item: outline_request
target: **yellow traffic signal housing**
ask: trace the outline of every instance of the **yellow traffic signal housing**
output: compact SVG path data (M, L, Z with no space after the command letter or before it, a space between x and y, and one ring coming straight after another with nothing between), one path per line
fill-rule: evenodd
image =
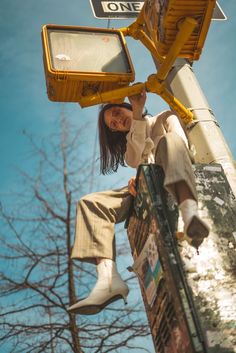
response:
M95 28L52 25L45 25L42 29L42 35L44 66L45 72L48 98L53 101L64 102L79 102L81 98L117 88L128 86L130 82L134 81L135 76L133 67L123 34L118 30Z
M142 13L144 18L145 24L148 30L150 37L154 43L158 53L163 57L167 55L171 46L174 42L179 30L179 27L185 18L191 18L197 22L196 28L193 31L189 38L183 46L177 57L187 58L191 60L198 60L201 54L212 16L214 8L216 4L216 0L169 0L165 1L149 0L150 1L145 1Z

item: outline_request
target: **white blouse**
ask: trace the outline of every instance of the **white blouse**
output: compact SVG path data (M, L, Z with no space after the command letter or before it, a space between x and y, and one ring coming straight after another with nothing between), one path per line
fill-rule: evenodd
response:
M126 147L125 160L127 164L131 167L136 168L142 163L155 163L155 152L158 144L160 140L166 133L170 132L174 132L178 134L184 141L188 149L188 141L185 134L178 117L171 111L165 111L153 117L146 116L141 120L132 120L130 131L127 135L127 143Z

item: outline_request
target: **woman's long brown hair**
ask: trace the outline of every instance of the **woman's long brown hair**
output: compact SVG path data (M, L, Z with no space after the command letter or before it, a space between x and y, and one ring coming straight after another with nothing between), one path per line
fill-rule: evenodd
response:
M125 166L124 156L126 149L126 138L127 132L120 132L118 131L114 132L107 127L104 120L104 114L106 110L111 108L115 106L122 107L132 111L132 106L128 103L123 103L119 104L107 104L102 107L99 113L98 124L99 134L100 156L100 172L103 174L108 174L117 171L119 165Z

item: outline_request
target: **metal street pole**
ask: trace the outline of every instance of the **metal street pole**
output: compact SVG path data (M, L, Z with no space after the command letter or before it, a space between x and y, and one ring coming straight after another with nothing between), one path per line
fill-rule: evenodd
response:
M187 132L190 143L194 145L196 151L195 158L195 163L220 163L222 166L234 194L236 196L236 171L232 154L226 142L216 119L198 82L191 66L185 59L177 59L167 79L170 88L174 95L188 108L192 110L195 120L187 126Z

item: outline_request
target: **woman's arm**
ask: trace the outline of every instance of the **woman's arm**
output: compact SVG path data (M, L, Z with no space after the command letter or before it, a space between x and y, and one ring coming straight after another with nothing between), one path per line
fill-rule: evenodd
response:
M143 116L143 111L146 100L146 92L144 91L139 94L129 97L128 97L132 107L133 114L133 118L130 130L127 136L127 140L125 158L126 163L131 167L137 168L141 161L142 154L145 146L146 132L146 122Z
M127 140L125 156L125 161L130 167L137 168L138 166L141 162L142 158L142 154L145 147L146 133L146 126L147 122L143 119L142 121L137 120L133 120L131 126L130 130L126 137Z
M128 183L128 190L131 195L135 197L137 193L136 188L136 177L131 177Z
M142 93L132 96L128 97L129 100L132 106L133 115L133 119L136 120L143 120L143 112L147 96L145 91L140 92Z

